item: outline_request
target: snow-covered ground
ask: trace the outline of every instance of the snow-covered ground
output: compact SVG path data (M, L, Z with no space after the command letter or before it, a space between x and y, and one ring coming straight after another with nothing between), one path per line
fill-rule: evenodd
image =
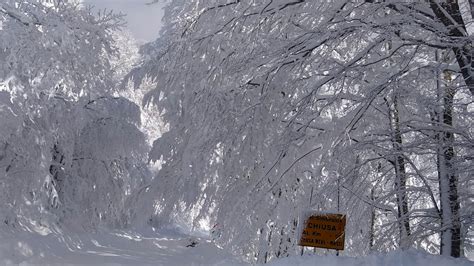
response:
M121 231L109 232L98 232L94 234L85 234L63 237L53 234L45 236L29 233L0 233L0 265L136 265L244 265L228 253L218 248L209 241L202 238L185 235L175 230L162 230L158 232L135 233ZM194 247L189 246L193 241L198 242Z
M406 252L393 252L386 254L375 254L364 257L355 258L342 256L338 257L334 256L312 256L294 257L276 260L269 264L269 266L312 266L316 265L333 266L448 266L452 265L461 266L473 266L474 262L469 261L466 259L456 259L448 257L444 257L431 255L418 251L408 251Z
M41 235L34 233L0 232L0 265L156 265L176 266L185 265L213 265L228 266L248 265L219 248L206 239L181 233L175 229L168 230L132 232L120 231L75 235L70 234L66 237L57 234ZM306 255L274 260L266 265L273 266L323 265L328 266L344 265L351 266L377 266L381 265L392 266L402 265L407 266L415 265L446 266L452 265L461 266L472 266L474 263L464 259L456 259L430 255L416 251L394 252L387 254L376 254L360 258ZM193 242L197 242L194 247L190 246Z

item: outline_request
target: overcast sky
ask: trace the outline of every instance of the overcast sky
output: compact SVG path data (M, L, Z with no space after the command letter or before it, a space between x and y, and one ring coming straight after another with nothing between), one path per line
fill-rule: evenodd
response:
M153 5L144 5L151 0L82 0L87 4L92 5L99 9L105 9L112 10L126 14L127 28L130 30L137 40L142 41L151 41L157 38L161 24L161 19L163 15L163 11L162 8L164 4L160 3Z

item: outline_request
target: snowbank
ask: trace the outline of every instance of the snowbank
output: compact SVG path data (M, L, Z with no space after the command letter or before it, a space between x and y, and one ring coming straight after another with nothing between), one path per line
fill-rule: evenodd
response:
M462 266L474 266L474 263L466 259L456 259L448 257L437 256L414 250L403 252L399 251L386 254L374 254L364 257L355 258L342 256L338 257L333 255L327 256L306 255L301 257L294 257L275 260L270 262L267 266L312 266L316 265L333 266L447 266L451 265Z

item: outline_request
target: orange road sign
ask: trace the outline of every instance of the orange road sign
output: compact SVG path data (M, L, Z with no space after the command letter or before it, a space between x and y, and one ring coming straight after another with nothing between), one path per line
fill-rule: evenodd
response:
M299 243L300 246L305 246L322 248L340 250L344 250L345 233L346 215L340 214L315 214L306 219Z

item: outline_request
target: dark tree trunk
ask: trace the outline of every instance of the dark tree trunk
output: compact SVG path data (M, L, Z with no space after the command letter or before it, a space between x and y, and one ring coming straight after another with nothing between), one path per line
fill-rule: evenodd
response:
M430 6L437 19L443 23L449 31L449 37L454 38L452 40L467 39L467 30L460 11L458 0L449 0L441 1L429 0ZM454 53L464 81L471 93L471 95L474 95L474 71L473 50L470 41L453 47L452 50ZM468 0L471 8L471 14L473 14L474 0Z
M409 220L409 212L407 190L406 186L407 178L404 154L403 153L403 143L400 125L400 121L398 101L398 97L395 92L393 100L393 106L391 109L390 115L392 131L392 140L394 159L390 162L393 164L395 171L395 188L397 203L398 217L400 237L400 246L403 250L410 246L409 239L411 232ZM389 106L391 105L387 102Z
M439 133L438 169L440 193L441 213L441 249L440 251L442 255L449 255L453 257L461 257L461 225L459 212L460 208L458 192L458 179L453 164L453 160L455 156L454 147L454 135L450 130L453 126L453 103L455 91L451 86L445 86L442 97L443 108L440 119L442 123L444 130Z
M370 226L369 245L369 249L370 251L374 250L375 234L375 220L376 218L375 209L372 205L371 214ZM374 192L375 188L372 188L371 191L371 200L373 203L375 199Z

